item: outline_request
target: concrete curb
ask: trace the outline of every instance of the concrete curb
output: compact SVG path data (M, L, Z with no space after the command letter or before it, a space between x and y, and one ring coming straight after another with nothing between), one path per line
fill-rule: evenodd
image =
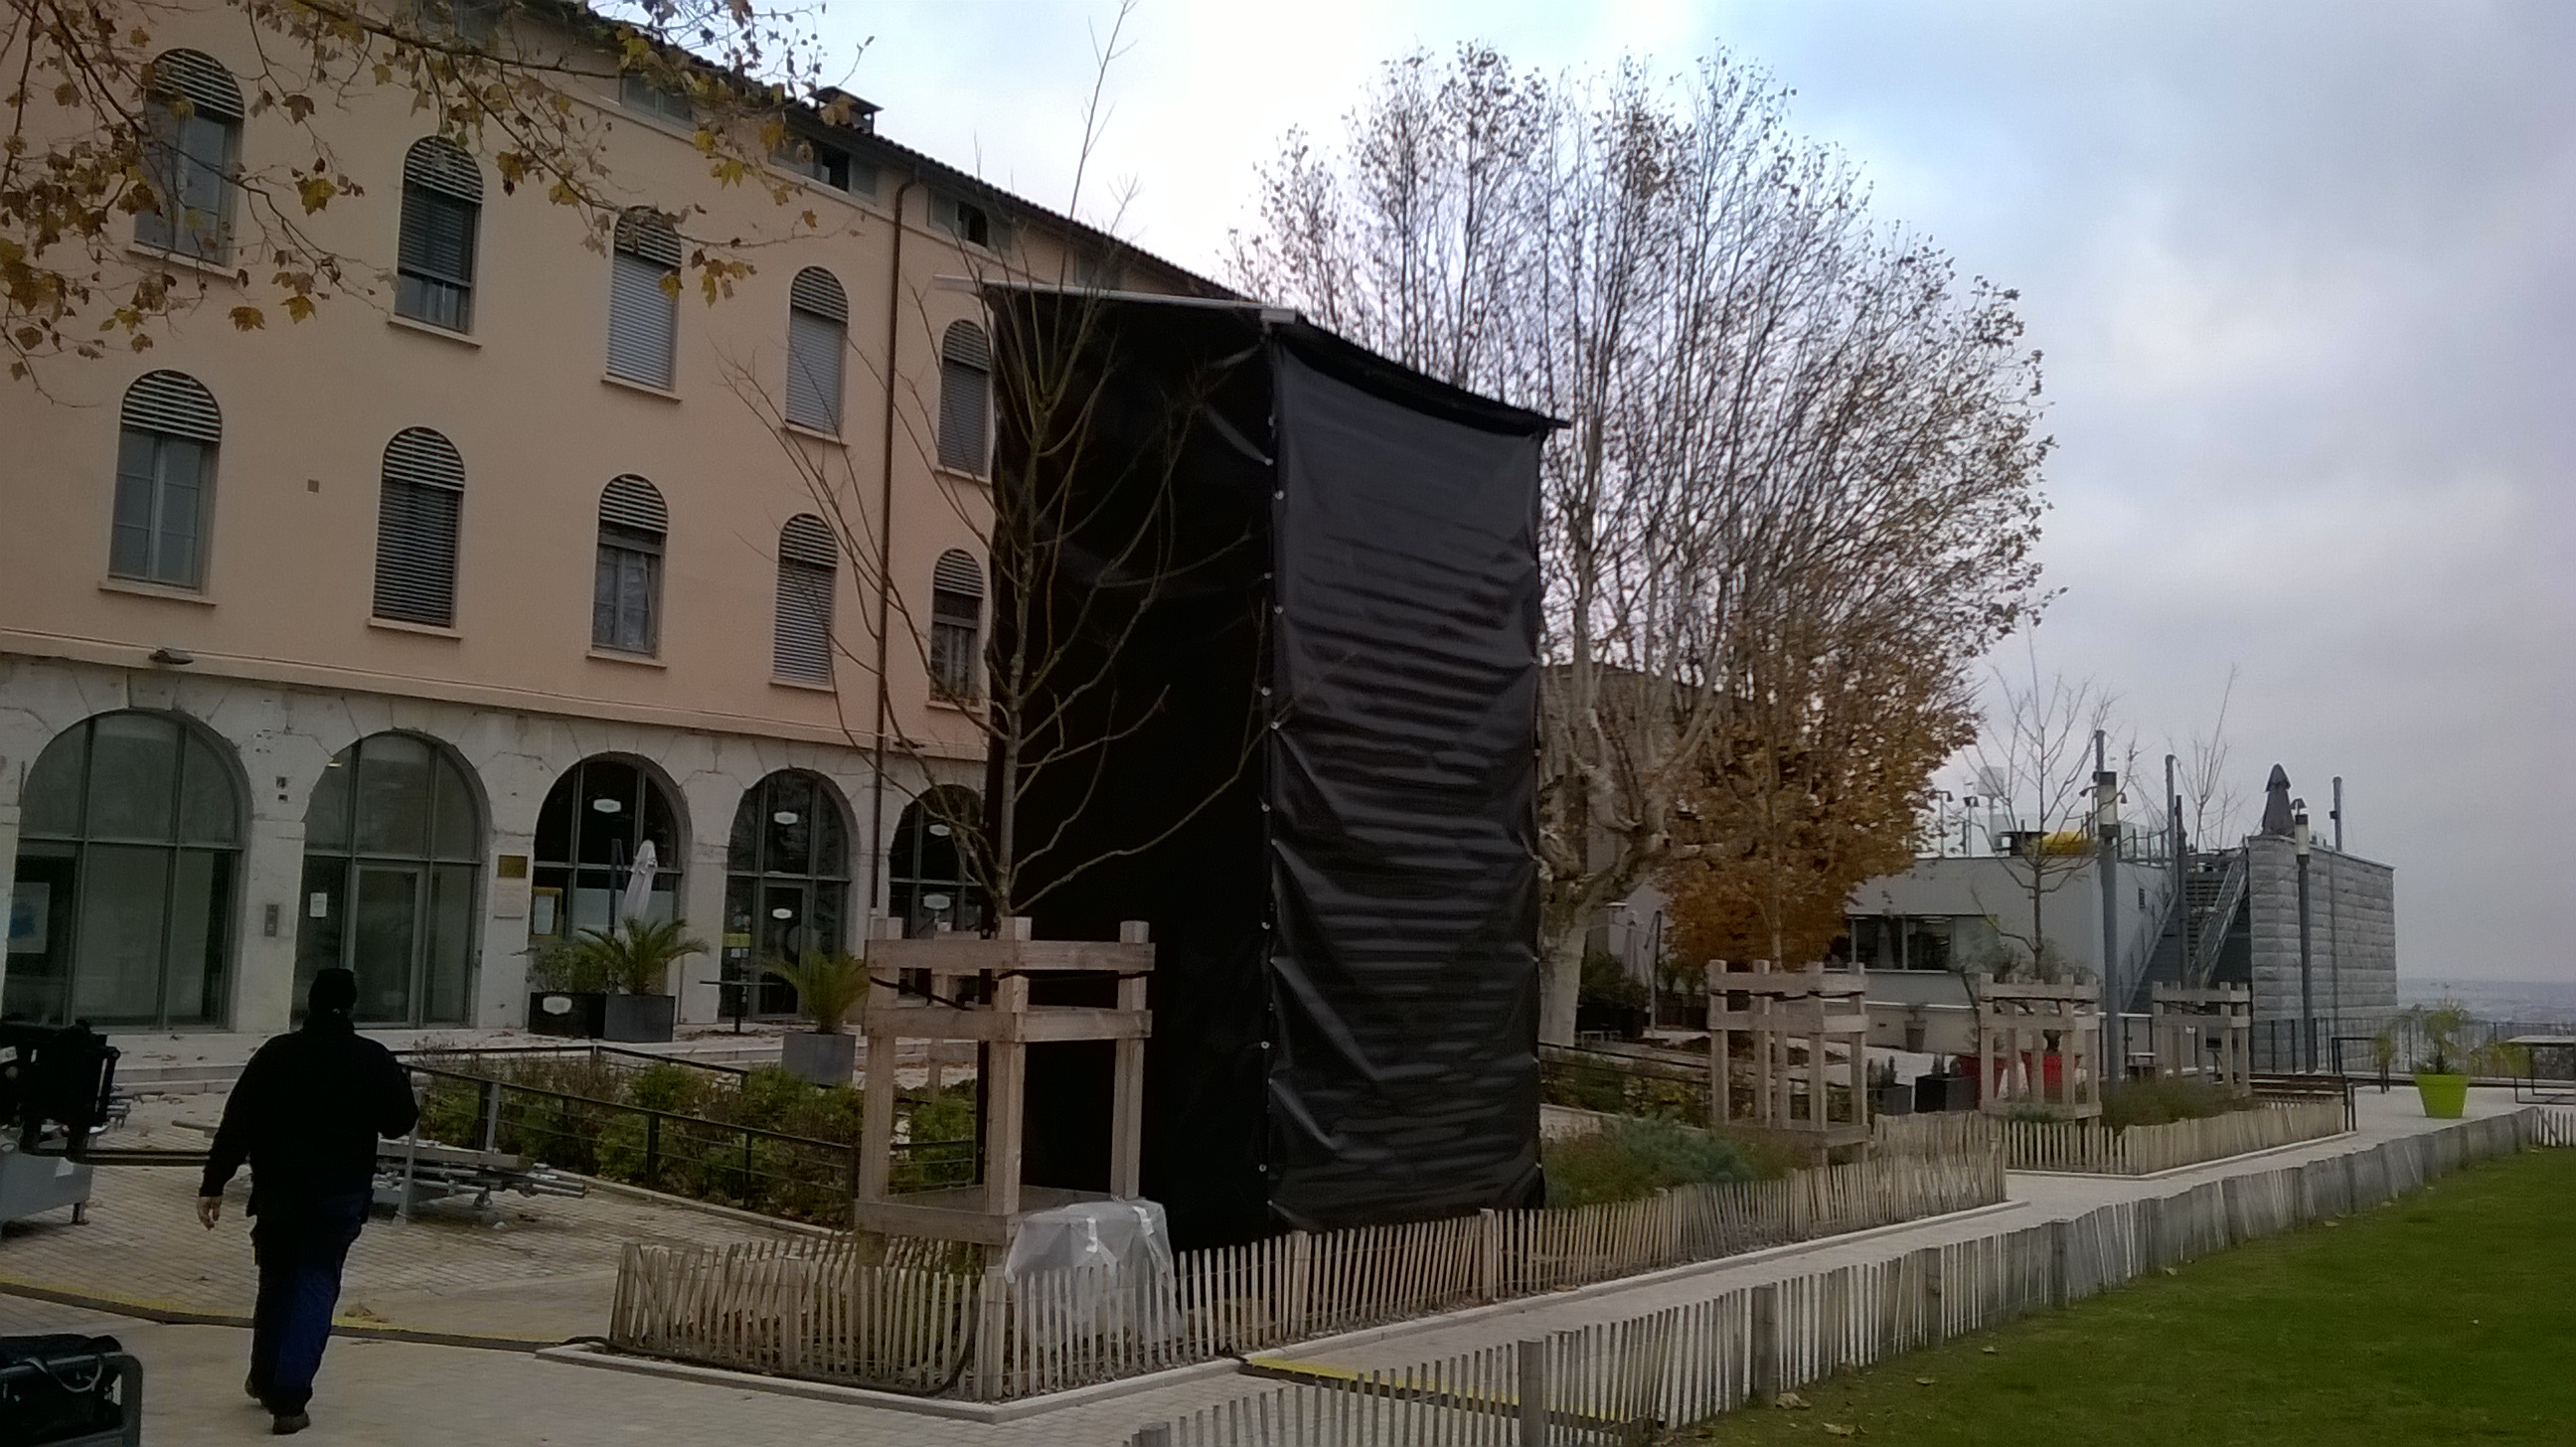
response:
M1293 1343L1266 1350L1247 1360L1342 1350L1420 1331L1466 1325L1650 1286L1665 1284L1944 1223L1967 1221L2029 1208L2028 1203L2009 1199L1968 1209L1695 1262L1548 1293L1504 1300Z
M540 1360L821 1401L876 1408L951 1420L997 1425L1185 1383L1241 1374L1241 1364L1228 1357L1016 1401L978 1403L793 1379L622 1354L585 1344L565 1344L536 1351Z
M134 1318L158 1324L249 1328L253 1321L248 1313L197 1310L164 1303L71 1291L0 1276L0 1294ZM489 1350L536 1352L559 1343L559 1338L527 1338L482 1334L447 1332L359 1322L343 1318L333 1321L332 1335L340 1337Z

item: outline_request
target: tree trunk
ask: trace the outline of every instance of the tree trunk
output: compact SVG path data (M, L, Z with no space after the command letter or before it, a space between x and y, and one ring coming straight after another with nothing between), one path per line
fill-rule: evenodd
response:
M1576 1037L1575 1025L1587 920L1581 920L1541 936L1539 1039L1547 1044L1572 1045Z

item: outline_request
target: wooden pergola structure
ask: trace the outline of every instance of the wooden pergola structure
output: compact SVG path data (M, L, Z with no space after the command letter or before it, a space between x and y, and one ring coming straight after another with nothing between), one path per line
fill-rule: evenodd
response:
M1835 972L1818 963L1801 970L1774 970L1766 960L1738 970L1718 960L1707 965L1711 1122L1782 1133L1822 1149L1869 1140L1866 1046L1868 1029L1865 979L1859 971ZM1836 1083L1847 1088L1848 1117L1836 1121L1831 1105ZM1735 1085L1744 1086L1749 1108L1737 1114ZM1734 1048L1739 1035L1750 1047L1740 1060Z
M1124 922L1119 942L1033 940L1027 918L1004 918L996 938L951 934L913 939L880 936L867 942L871 982L860 1029L867 1043L860 1168L852 1225L861 1234L910 1236L1005 1247L1031 1212L1098 1198L1098 1194L1025 1184L1020 1176L1029 1044L1099 1040L1115 1041L1109 1182L1111 1198L1139 1195L1144 1046L1152 1025L1145 994L1155 955L1144 922ZM979 1183L896 1196L889 1194L899 1040L939 1042L975 1042L983 1056L984 1106L979 1128ZM1031 986L1039 979L1114 978L1114 1006L1033 1004ZM900 931L899 921L882 920L879 929Z
M1979 1105L1986 1114L2005 1114L2017 1108L2039 1108L2066 1119L2096 1117L2101 1113L2099 1060L2102 1043L2102 1019L2097 988L2089 984L2010 984L1987 981L1976 987Z
M2156 1071L2159 1076L2197 1078L2234 1096L2252 1094L2250 1041L2252 1018L2251 989L2233 985L2194 989L2158 985L2152 989L2150 1019Z

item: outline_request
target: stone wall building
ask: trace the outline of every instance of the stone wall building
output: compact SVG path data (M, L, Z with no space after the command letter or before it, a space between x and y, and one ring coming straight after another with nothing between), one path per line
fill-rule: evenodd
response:
M572 102L603 126L607 175L658 206L688 198L711 234L777 235L722 301L672 295L680 243L654 215L633 211L600 249L580 216L435 134L403 89L340 95L324 117L338 161L374 180L301 224L377 271L298 324L235 329L247 228L229 185L178 225L139 215L125 261L203 291L144 351L51 367L44 387L0 386L0 871L10 922L0 1015L129 1029L282 1029L313 970L346 963L360 975L364 1024L505 1026L523 1019L530 945L609 922L649 843L650 908L719 947L674 973L682 1020L713 1020L762 956L856 941L867 913L892 910L915 929L974 923L975 900L926 791L978 788L992 347L972 275L1078 276L1088 285L1207 296L1219 288L878 135L868 106L840 125L797 112L801 149L769 178L795 192L782 209L759 186L718 188L671 98L567 74ZM241 103L261 61L239 8L194 0L155 18L191 117L168 144L205 147L214 167L280 165L304 142L283 115ZM777 1014L794 1000L772 982L734 1003Z
M2332 1064L2335 1037L2373 1034L2397 1010L2394 870L2389 866L2314 844L2306 857L2308 959L2303 981L2300 944L2299 853L2291 838L2257 833L2246 840L2246 898L2237 930L2221 957L2217 979L2250 985L2253 992L2258 1067L2287 1069L2292 1066L2304 1019L2313 1018L2318 1063ZM2367 1051L2346 1044L2347 1067L2366 1068Z

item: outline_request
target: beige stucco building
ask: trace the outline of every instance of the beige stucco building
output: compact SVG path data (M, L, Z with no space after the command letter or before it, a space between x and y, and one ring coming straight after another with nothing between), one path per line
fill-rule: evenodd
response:
M601 246L578 211L502 185L490 161L432 140L407 91L354 96L322 119L338 161L369 186L299 223L366 270L307 320L241 332L229 322L255 225L219 168L276 166L305 144L284 118L240 103L252 40L234 6L165 18L163 70L192 112L170 141L178 217L139 216L127 260L203 291L144 351L52 366L37 387L0 383L0 880L11 888L2 1014L128 1027L279 1029L313 968L353 965L371 1023L504 1025L523 1017L530 942L609 921L647 842L657 857L648 906L721 947L674 979L683 1021L731 1008L717 981L767 951L855 940L865 913L890 909L919 925L972 912L946 843L911 804L925 788L981 782L976 676L990 364L973 276L1022 271L1153 291L1213 288L882 138L864 108L846 128L809 123L786 207L755 187L717 188L668 100L568 81L605 136L606 175L639 205L706 208L682 232L751 238L752 273L714 304L663 290L688 243L641 215Z

